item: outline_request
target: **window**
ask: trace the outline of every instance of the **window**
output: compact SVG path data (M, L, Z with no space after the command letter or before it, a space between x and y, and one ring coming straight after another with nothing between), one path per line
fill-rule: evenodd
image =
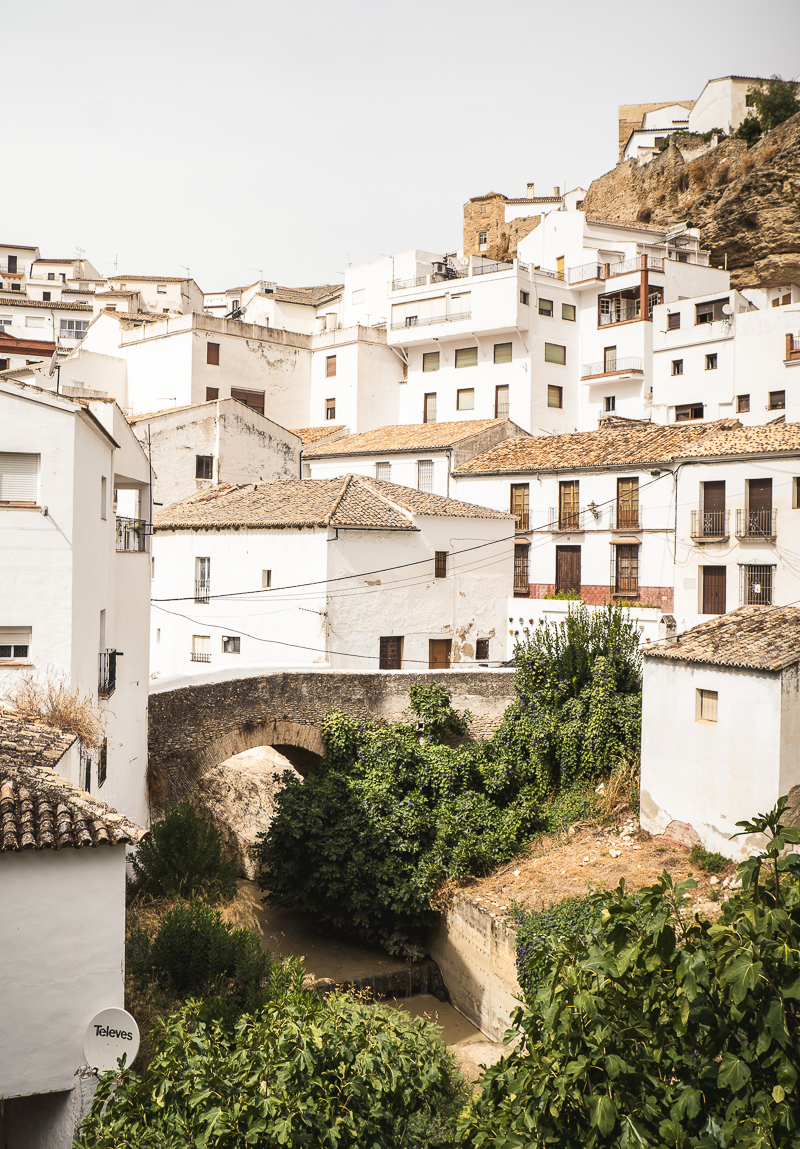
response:
M579 481L575 480L559 482L559 499L558 526L560 530L578 530L580 526L579 487Z
M615 395L604 396L604 409L606 413L615 412Z
M603 373L609 373L616 371L617 363L617 350L616 346L608 346L604 348L603 367Z
M206 387L206 401L211 401L219 399L219 388L213 387Z
M167 294L167 289L166 284L157 284L157 294Z
M100 747L98 762L98 772L97 776L98 782L98 788L103 786L107 778L108 750L108 743L107 738L104 738Z
M654 138L653 147L660 149L663 144L666 137L660 136L655 136Z
M231 388L231 398L235 399L260 414L264 415L264 401L265 393L235 388Z
M444 551L435 551L435 569L434 574L436 579L443 579L447 577L447 560L448 552Z
M480 213L481 214L486 214L487 212L487 205L485 204L481 204Z
M718 706L718 692L699 688L696 692L697 697L696 718L699 721L717 722Z
M239 636L223 636L222 641L222 653L240 653L240 644L241 640Z
M739 567L740 573L740 605L772 605L774 565L742 565Z
M47 280L50 281L54 281L55 279L55 273L53 272L48 272L47 275Z
M11 453L0 453L0 504L23 505L35 506L37 502L38 484L38 466L39 456L35 454Z
M107 519L107 489L108 485L106 476L101 476L101 500L100 515L103 520Z
M566 365L566 347L549 343L545 343L544 348L544 358L545 362L562 365Z
M509 414L509 385L502 385L495 388L495 418L508 418Z
M11 290L14 291L21 291L21 284L18 282L12 282L11 286Z
M480 231L478 236L479 246L485 246L487 242L487 231Z
M210 636L200 635L192 635L192 648L190 660L196 662L201 662L210 663L211 659L210 644Z
M379 640L379 670L402 670L403 636L381 636Z
M475 393L473 388L468 389L461 389L457 391L457 410L461 411L468 410L474 410L474 399Z
M13 325L13 321L11 316L0 316L0 334L5 327L9 327Z
M423 492L432 493L434 488L434 464L432 460L420 460L417 465L418 467L418 490Z
M696 309L696 324L710 323L724 319L725 315L722 308L729 303L728 297L695 305Z
M508 343L494 344L494 349L493 360L495 364L502 364L512 362L512 342Z
M42 297L43 301L51 301L51 292L49 291L43 291Z
M547 389L547 404L548 408L563 408L563 387L557 386L549 385Z
M478 346L455 349L455 368L463 368L477 365L478 357Z
M673 376L682 375L683 373L683 359L672 360L672 366L671 373Z
M520 303L524 305L529 305L529 292L524 291L520 291Z
M14 255L9 255L7 258L7 270L12 273L16 273L18 269L18 257Z
M750 398L749 394L737 396L737 413L748 413L750 410Z
M561 256L556 258L556 266L557 278L562 281L564 280L565 261L565 257Z
M423 373L437 371L440 369L440 354L439 351L423 353Z
M638 560L639 548L638 544L625 544L612 547L612 551L617 553L611 558L615 565L615 569L613 585L615 594L630 597L638 597L639 590L638 577Z
M639 477L626 477L617 479L617 528L639 529Z
M785 409L785 391L781 390L782 391L773 391L769 392L769 399L768 410L780 410Z
M541 298L539 299L538 310L539 314L546 316L553 317L553 301L551 300Z
M705 359L705 370L717 370L717 353L712 353L710 354L706 354Z
M213 478L213 456L202 456L198 455L196 458L196 478L205 480Z
M575 305L564 303L561 304L561 318L566 321L575 322L576 320L576 309Z
M391 477L391 462L377 462L375 465L375 475L376 479L388 482Z
M529 597L530 590L529 567L529 543L515 543L514 552L514 595Z
M169 314L169 308L162 308L162 313L167 314Z
M325 400L325 417L326 421L334 420L336 416L335 398L330 398Z
M675 417L676 421L686 421L699 419L703 418L704 409L703 404L688 404L675 407Z
M8 369L10 360L7 358L0 358L0 370L4 370Z
M418 325L418 316L416 315L405 316L405 327L409 328Z
M220 365L220 344L213 342L207 342L207 365Z
M352 305L357 306L363 304L365 301L365 288L352 290L351 299Z
M436 423L437 419L437 410L436 393L426 393L424 397L423 423Z
M476 660L489 660L489 638L478 638L476 641L476 649L475 654Z
M88 794L91 790L91 774L92 762L91 751L86 747L81 744L79 755L80 760L79 769L79 783Z
M336 377L336 355L331 355L326 357L326 378Z
M210 557L197 557L195 561L195 603L208 603L210 600Z
M510 511L515 517L515 530L529 530L529 483L523 484L512 484L510 490Z
M262 570L262 588L270 588L272 584L271 583L271 570Z
M21 661L30 661L31 628L4 628L0 627L0 662Z
M25 326L28 328L44 328L45 322L44 317L30 316L26 316L25 321Z
M667 330L676 330L680 329L681 323L681 317L680 312L669 312L667 318Z

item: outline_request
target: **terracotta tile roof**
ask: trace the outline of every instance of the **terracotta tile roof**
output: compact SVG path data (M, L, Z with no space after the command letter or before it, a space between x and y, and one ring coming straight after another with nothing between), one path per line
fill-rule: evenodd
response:
M66 309L78 311L92 311L91 304L85 304L77 302L73 303L65 303L57 301L49 301L35 300L27 297L17 298L13 296L0 298L0 307L13 306L52 309Z
M312 427L291 429L293 433L301 439L303 446L315 442L328 436L346 430L345 425L328 424L318 427Z
M121 322L127 322L135 326L145 323L151 323L160 322L169 317L162 314L136 313L121 312L107 308L102 308L97 315L104 314L116 319Z
M744 606L701 624L681 634L674 641L646 647L644 654L648 657L777 671L800 661L800 608L794 607Z
M108 297L119 297L128 298L140 293L134 290L110 290L94 293L96 299L102 299Z
M261 297L278 301L302 304L312 306L317 306L339 295L343 290L344 285L322 285L313 287L291 288L278 286L274 292L268 293L256 293Z
M179 277L143 275L119 275L115 274L107 277L109 282L124 282L129 280L136 282L177 283L181 283L191 281L192 276Z
M361 433L349 435L306 453L306 458L319 458L331 456L351 456L420 450L445 449L487 428L507 423L507 419L476 419L464 421L410 425L389 425Z
M0 248L5 249L19 250L26 251L36 251L38 247L32 246L13 244L4 244L0 243Z
M303 479L279 480L255 484L223 484L155 514L154 529L218 529L247 527L258 529L338 526L400 530L416 530L409 514L480 518L511 518L507 514L362 476L348 475L334 479L320 480Z
M527 436L508 439L461 465L453 474L510 474L526 472L559 471L597 467L639 465L667 462L677 457L683 457L697 440L714 437L720 432L740 425L733 419L702 423L661 425L648 422L615 417L605 420L599 430L548 436Z
M0 852L91 847L103 844L135 843L143 835L142 828L63 778L52 768L63 756L75 740L74 736L4 713L0 717Z
M788 423L775 421L764 425L731 428L717 433L707 439L703 438L682 452L682 457L732 456L769 453L796 452L800 449L800 423Z

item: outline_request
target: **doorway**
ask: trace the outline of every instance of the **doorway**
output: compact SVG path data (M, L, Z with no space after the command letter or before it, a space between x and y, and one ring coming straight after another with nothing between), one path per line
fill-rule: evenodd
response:
M451 665L452 639L437 639L435 640L429 640L429 669L436 670L450 669Z
M581 586L581 546L556 546L556 575L555 584L556 592L580 592Z
M702 571L702 614L722 614L726 612L726 566L703 566Z

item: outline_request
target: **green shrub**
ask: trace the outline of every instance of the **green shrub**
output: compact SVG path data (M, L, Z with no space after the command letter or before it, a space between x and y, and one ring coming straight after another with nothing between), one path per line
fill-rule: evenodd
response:
M517 967L519 984L526 994L535 993L540 987L542 976L549 968L550 955L549 946L574 935L590 936L599 924L600 913L595 900L591 896L566 898L559 903L541 911L524 911L514 904L510 908L510 916L516 921Z
M573 601L582 601L580 591L557 591L557 592L543 595L543 599L548 600Z
M199 993L228 984L236 987L259 986L268 975L271 964L270 956L263 951L256 935L247 929L236 929L222 920L220 913L200 901L191 904L180 903L164 915L152 943L144 930L133 930L126 947L126 961L129 971L140 980L153 976L182 996Z
M731 863L731 859L727 858L719 853L715 852L709 852L699 844L695 844L692 848L690 854L690 861L698 865L701 870L712 873L716 873L723 869Z
M448 735L460 736L466 733L471 717L469 711L459 714L453 710L449 693L439 684L433 683L428 686L416 684L410 687L410 705L413 712L418 716L424 732L438 741Z
M298 971L293 981L255 1011L243 1013L231 1024L209 1017L199 1002L190 1002L167 1019L158 1037L155 1055L141 1078L128 1069L104 1076L76 1145L82 1149L185 1149L192 1145L223 1149L296 1147L350 1149L447 1149L455 1143L455 1120L466 1099L466 1088L436 1029L424 1021L340 994L322 997L301 990Z
M187 802L175 807L162 819L154 824L139 844L132 865L137 876L142 882L142 892L153 897L176 897L190 898L201 896L211 901L228 900L236 894L236 865L225 857L219 832Z

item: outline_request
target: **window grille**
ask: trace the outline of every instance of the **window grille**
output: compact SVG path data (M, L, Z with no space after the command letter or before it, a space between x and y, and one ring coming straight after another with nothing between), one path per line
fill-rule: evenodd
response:
M637 597L639 592L639 546L635 544L625 544L611 547L611 586L613 594L629 597Z
M489 660L489 644L490 640L487 638L480 638L476 640L476 660Z
M774 575L775 565L747 565L741 564L739 568L740 578L740 605L772 605Z
M376 479L388 482L391 478L391 462L377 462L375 465Z
M443 579L447 577L447 560L448 552L444 551L435 551L435 578L439 579Z
M99 755L97 779L98 777L98 788L103 786L107 777L108 745L107 739L104 739L101 745Z
M528 595L530 587L529 570L529 553L530 547L526 544L515 544L514 555L514 591L515 595Z
M434 465L432 460L420 460L418 463L418 490L422 492L433 493L434 485Z

